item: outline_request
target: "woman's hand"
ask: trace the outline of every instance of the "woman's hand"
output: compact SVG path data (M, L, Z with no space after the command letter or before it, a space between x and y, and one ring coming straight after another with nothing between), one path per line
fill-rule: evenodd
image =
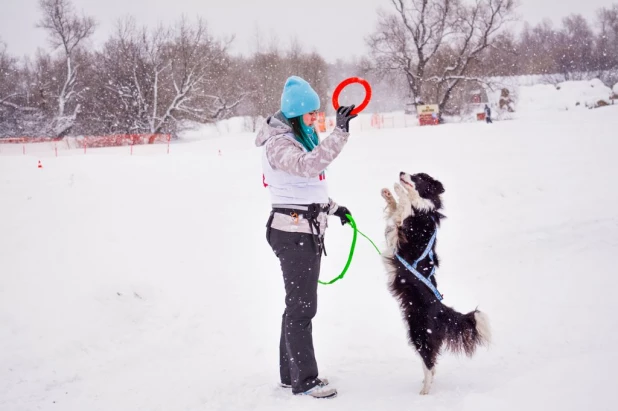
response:
M337 210L332 214L340 218L342 225L344 225L349 222L348 218L347 218L346 214L352 215L348 208L342 206L338 206Z
M337 110L336 119L336 127L337 127L346 132L349 132L349 121L357 116L357 114L351 114L356 105L352 105L350 106L342 106Z

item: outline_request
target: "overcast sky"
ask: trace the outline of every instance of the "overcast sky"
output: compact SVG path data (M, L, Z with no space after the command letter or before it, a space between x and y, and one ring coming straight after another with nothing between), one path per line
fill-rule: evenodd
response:
M377 8L392 10L391 0L243 0L72 0L76 9L96 19L99 24L91 45L97 47L106 40L119 18L132 14L141 25L156 26L159 22L166 24L173 23L183 14L190 18L198 16L205 18L214 36L235 35L231 52L248 54L255 50L256 27L262 32L266 42L273 36L277 37L285 48L295 38L309 51L316 51L332 63L336 59L362 55L367 53L364 38L375 29ZM38 47L48 48L44 31L34 27L40 16L37 0L1 0L0 13L0 40L7 44L9 52L14 55L33 55ZM558 24L562 17L572 13L580 13L590 20L594 18L596 9L613 4L613 0L520 0L518 12L522 19L534 24L547 17Z

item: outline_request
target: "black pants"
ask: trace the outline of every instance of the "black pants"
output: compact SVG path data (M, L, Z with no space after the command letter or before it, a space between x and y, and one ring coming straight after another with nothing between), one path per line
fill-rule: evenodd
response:
M312 234L298 233L291 233L267 228L267 239L274 252L280 261L286 293L285 301L286 305L282 318L280 345L280 377L282 383L292 385L293 393L301 393L317 385L318 369L315 357L312 336L312 321L317 311L317 290L321 259L321 252Z

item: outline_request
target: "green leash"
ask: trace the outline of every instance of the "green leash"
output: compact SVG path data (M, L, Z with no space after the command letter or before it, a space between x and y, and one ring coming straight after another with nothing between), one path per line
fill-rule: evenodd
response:
M380 251L373 241L367 236L358 230L355 221L351 215L346 214L347 219L348 218L350 226L354 230L352 242L348 259L346 264L341 274L329 282L325 282L318 280L319 283L325 285L330 285L343 278L345 275L351 263L355 249L357 237L357 234L360 234L369 241L380 255L382 255Z

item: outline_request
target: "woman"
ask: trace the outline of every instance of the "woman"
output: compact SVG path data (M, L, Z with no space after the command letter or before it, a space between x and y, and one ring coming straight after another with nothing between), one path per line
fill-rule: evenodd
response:
M312 320L317 310L317 290L321 258L324 248L324 235L328 215L336 215L344 225L350 210L333 202L328 196L325 169L340 153L349 138L349 121L357 115L350 114L354 107L339 107L336 129L320 143L314 128L320 103L318 95L304 79L293 75L286 81L281 98L281 110L266 120L256 139L256 146L263 147L262 163L264 185L269 188L273 208L267 223L267 241L280 261L286 293L286 306L282 320L280 347L280 371L281 385L292 389L293 394L304 394L319 398L335 398L337 390L328 386L327 379L319 379L312 338Z

